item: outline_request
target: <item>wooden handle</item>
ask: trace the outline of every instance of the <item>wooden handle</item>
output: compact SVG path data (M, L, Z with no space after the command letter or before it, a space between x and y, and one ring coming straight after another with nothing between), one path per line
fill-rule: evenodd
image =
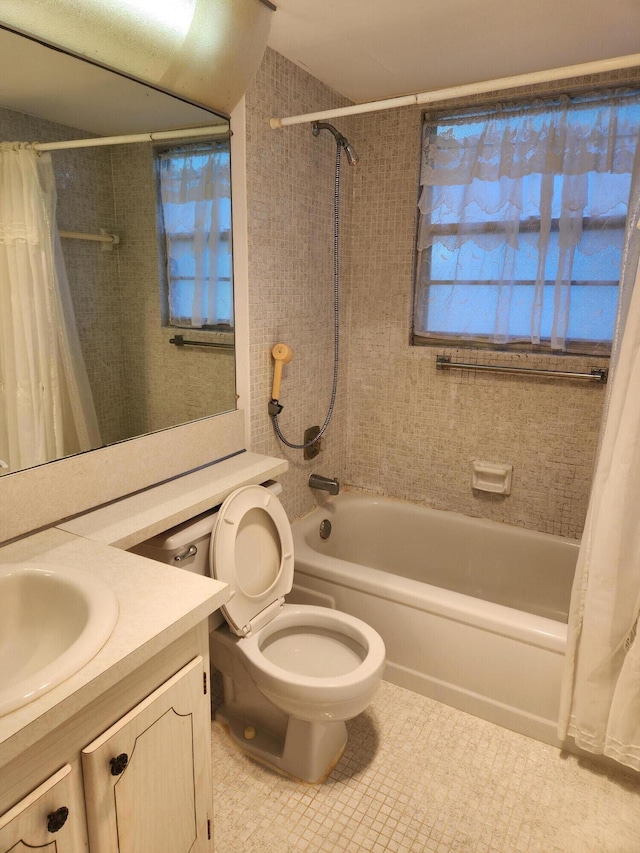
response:
M272 393L272 400L279 400L280 391L280 387L282 374L282 370L283 362L278 360L275 364L274 371Z
M274 373L272 391L272 400L277 400L279 399L283 365L291 361L294 354L292 348L283 343L277 343L272 350L272 356L275 361Z

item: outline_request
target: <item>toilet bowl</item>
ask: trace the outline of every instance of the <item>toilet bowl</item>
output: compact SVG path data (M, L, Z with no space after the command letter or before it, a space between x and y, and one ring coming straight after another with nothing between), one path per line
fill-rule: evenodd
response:
M346 721L360 714L370 703L381 680L385 661L385 645L377 632L361 620L331 608L285 603L285 596L292 589L294 562L292 532L284 509L274 493L262 486L250 485L234 491L210 520L208 569L214 577L230 585L231 597L221 610L226 622L210 633L211 662L223 675L224 702L214 716L244 752L279 771L311 784L322 780L332 771L347 743ZM140 553L158 558L159 536L135 550ZM189 532L188 525L181 525L181 532ZM199 519L201 539L206 539Z
M279 615L254 635L242 639L242 650L246 667L257 686L267 697L286 712L310 721L347 720L357 716L369 705L380 682L385 650L380 636L367 624L342 612L323 607L285 604Z

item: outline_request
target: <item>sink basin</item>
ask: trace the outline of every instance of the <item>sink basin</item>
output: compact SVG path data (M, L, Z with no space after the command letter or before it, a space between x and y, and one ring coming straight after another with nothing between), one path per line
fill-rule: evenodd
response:
M86 572L68 567L22 564L0 565L0 716L26 705L74 674L95 656L112 633L118 614L117 597L104 581Z

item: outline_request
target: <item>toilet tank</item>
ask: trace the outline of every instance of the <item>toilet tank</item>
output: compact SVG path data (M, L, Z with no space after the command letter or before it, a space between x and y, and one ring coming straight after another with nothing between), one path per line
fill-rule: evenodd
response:
M216 524L219 505L138 544L127 550L145 557L205 576L210 576L209 560L210 539ZM282 485L278 482L269 480L261 485L277 496L282 493Z
M204 576L209 576L209 554L210 540L217 517L217 508L208 511L161 533L129 549L133 553Z
M130 548L129 551L144 557L204 576L210 576L209 558L211 537L217 521L219 506L192 518ZM210 631L225 623L221 611L217 611L209 617ZM282 492L281 484L270 479L262 485L277 496Z
M218 506L163 532L129 549L133 553L204 576L209 576L209 552L211 536L216 523ZM209 616L209 631L211 632L224 623L224 618L219 610Z

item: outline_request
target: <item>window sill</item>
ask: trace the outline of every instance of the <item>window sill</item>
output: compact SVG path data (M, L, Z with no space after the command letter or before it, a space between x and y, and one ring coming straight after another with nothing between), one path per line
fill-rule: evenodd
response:
M526 342L514 342L506 344L494 344L488 341L464 339L452 336L436 335L422 336L413 334L410 341L410 346L441 349L448 348L463 351L477 351L508 355L513 354L538 356L550 358L598 358L609 359L611 354L611 345L603 342L579 341L569 341L565 350L552 350L549 345L542 344L536 345Z

